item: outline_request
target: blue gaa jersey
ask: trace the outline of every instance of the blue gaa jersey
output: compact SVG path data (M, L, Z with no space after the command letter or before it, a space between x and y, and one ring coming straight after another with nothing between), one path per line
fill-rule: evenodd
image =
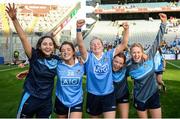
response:
M157 47L159 46L160 42L161 41L165 31L165 27L166 25L161 23L160 29L152 46L148 53L149 57L150 58L146 61L142 61L137 63L132 61L132 63L128 68L128 70L129 74L134 81L134 98L139 101L145 103L158 89L155 73L154 58L155 54L157 51Z
M163 71L164 66L163 62L164 60L163 56L158 52L160 51L157 51L154 58L155 66L155 72L158 72Z
M125 95L128 91L128 84L127 80L126 67L124 67L118 71L114 72L113 73L114 89L115 87L114 91L115 90L116 99L118 99Z
M79 63L77 59L74 65L72 66L70 66L64 63L58 63L57 72L57 79L58 77L56 88L56 95L61 102L68 107L72 107L83 102L83 93L82 84L82 80L84 73L84 65Z
M55 55L50 58L43 58L39 55L39 51L32 48L32 56L30 60L29 58L30 67L29 72L26 78L24 85L24 91L29 93L31 95L38 98L43 99L48 98L52 96L52 93L54 85L54 79L56 75L56 69L59 58L60 57L56 56Z
M114 89L112 77L112 61L113 57L114 49L111 50L106 52L102 54L102 55L99 59L91 52L88 53L88 56L85 62L85 67L87 78L87 91L95 95L105 95L109 94L114 91Z

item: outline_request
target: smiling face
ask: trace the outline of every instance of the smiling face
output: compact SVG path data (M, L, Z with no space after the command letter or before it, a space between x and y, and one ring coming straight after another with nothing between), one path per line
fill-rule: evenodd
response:
M126 58L124 54L122 53L118 53L120 54L115 55L113 59L113 71L117 71L121 69L121 67L122 69L125 64Z
M68 61L72 59L74 59L75 52L71 45L69 44L62 44L61 48L60 49L61 55L62 53L62 58L64 61Z
M44 38L42 42L41 43L40 48L43 54L48 57L48 56L52 56L51 55L54 51L54 44L52 40L53 39L48 38Z
M137 63L141 61L143 56L143 48L140 44L136 44L131 47L131 52L130 50L131 54L131 55L134 61Z
M90 48L92 52L96 55L98 55L102 53L103 51L103 45L101 40L97 38L96 38L92 40L91 40L90 44Z
M118 56L114 58L113 61L113 71L117 71L121 69L124 65L124 59L120 57L119 58Z

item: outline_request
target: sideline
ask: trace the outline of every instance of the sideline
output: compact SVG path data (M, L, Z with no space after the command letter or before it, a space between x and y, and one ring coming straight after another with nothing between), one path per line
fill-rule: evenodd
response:
M179 69L180 69L180 66L174 64L168 61L167 62L167 63Z
M16 69L20 68L18 67L14 67L16 68L12 68L0 70L0 72L13 70Z
M13 70L21 68L17 66L18 67L9 68L0 70L0 72L8 71ZM24 65L26 66L22 68L24 68L28 67L28 65Z

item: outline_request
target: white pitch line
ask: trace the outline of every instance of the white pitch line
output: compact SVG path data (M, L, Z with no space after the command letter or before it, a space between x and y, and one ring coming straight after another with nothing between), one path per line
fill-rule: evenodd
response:
M0 70L0 72L13 70L16 69L20 68L18 67L14 68L13 68Z
M168 61L167 62L167 63L179 69L180 69L180 66L174 64Z

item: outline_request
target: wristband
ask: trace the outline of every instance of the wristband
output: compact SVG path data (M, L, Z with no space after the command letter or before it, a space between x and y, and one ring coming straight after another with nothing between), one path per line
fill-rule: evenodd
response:
M81 32L81 29L76 29L76 32Z

